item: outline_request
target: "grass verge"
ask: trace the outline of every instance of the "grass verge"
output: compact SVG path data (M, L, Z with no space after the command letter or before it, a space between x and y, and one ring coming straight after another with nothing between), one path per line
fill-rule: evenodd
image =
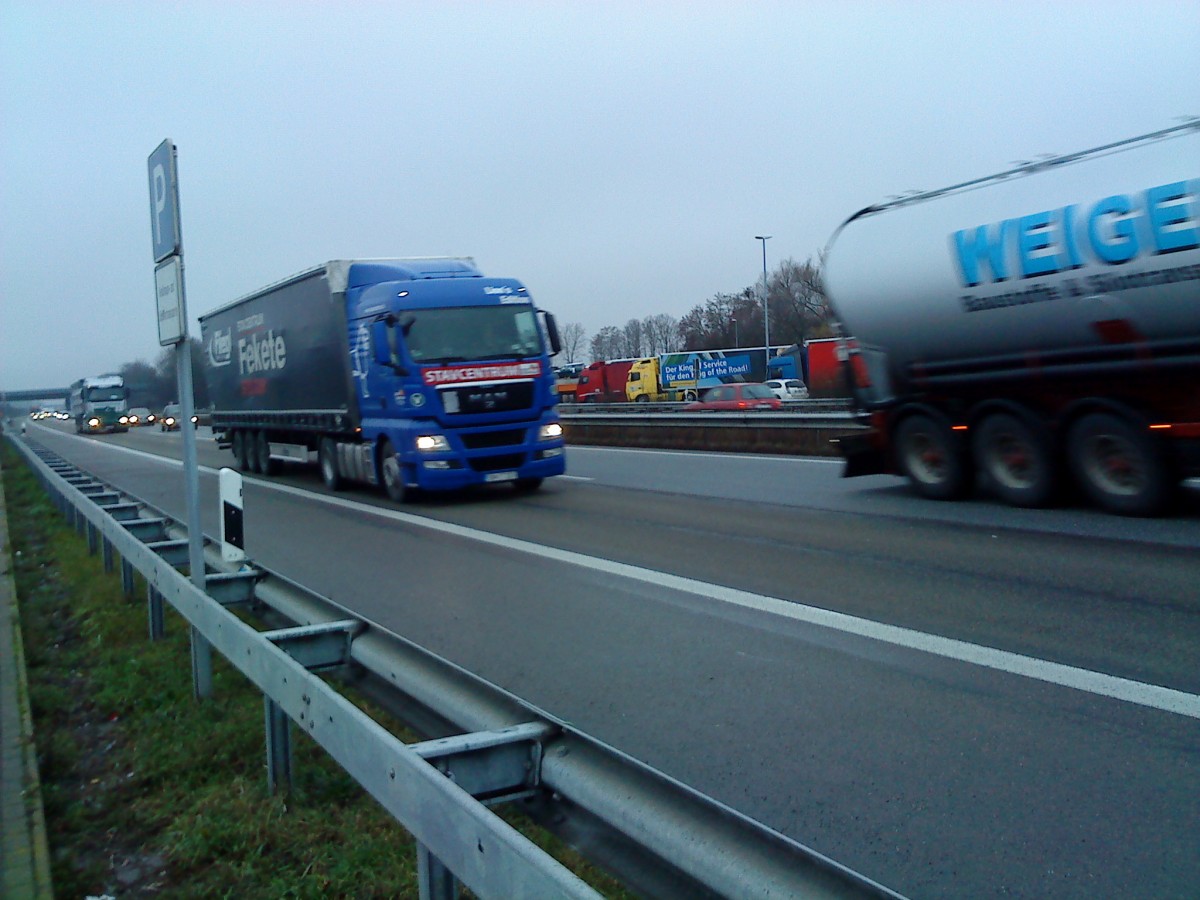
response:
M269 795L266 784L262 694L215 653L212 698L199 703L193 698L187 632L184 621L168 613L166 638L149 642L143 586L127 599L117 575L104 573L100 558L89 556L86 542L67 526L19 455L1 440L6 503L56 897L417 897L413 839L315 743L294 730L293 790L287 797ZM603 894L618 899L631 895L514 811L504 816Z

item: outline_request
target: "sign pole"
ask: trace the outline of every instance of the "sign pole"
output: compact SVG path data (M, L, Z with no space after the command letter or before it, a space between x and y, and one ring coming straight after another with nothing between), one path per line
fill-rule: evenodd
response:
M160 346L174 346L181 418L180 429L183 445L183 461L190 575L193 585L202 591L207 590L200 513L195 427L192 420L195 408L194 399L191 344L188 334L181 226L177 173L177 155L175 146L168 138L158 146L148 159L152 230L159 336ZM212 647L193 627L191 635L191 648L194 693L197 698L206 698L212 695Z

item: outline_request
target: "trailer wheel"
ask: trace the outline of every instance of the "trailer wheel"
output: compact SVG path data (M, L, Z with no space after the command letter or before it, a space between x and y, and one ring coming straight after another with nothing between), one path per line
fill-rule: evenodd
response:
M323 482L330 491L341 491L345 485L344 480L339 473L337 461L337 449L335 441L331 438L325 437L320 440L318 451L318 460Z
M253 472L249 450L250 436L242 430L238 430L233 433L231 441L232 447L232 452L235 458L238 469L243 472Z
M989 416L976 428L972 445L974 458L987 479L991 492L1010 505L1031 508L1043 507L1052 503L1056 490L1056 475L1053 449L1048 433L1038 426L1010 413L998 413Z
M959 499L967 493L970 486L970 471L967 464L965 449L947 425L926 414L915 414L903 419L895 434L895 445L899 469L906 475L917 492L928 499L945 500Z
M641 394L643 395L639 395L635 398L635 402L642 403L648 403L649 399L648 395Z
M277 474L279 470L279 464L277 460L271 458L270 453L268 433L264 430L256 433L254 440L255 444L254 449L257 462L255 470L265 476L272 476Z
M409 498L410 492L404 480L402 467L395 451L390 441L385 440L381 446L379 459L380 479L389 498L399 504L404 504Z
M1092 413L1079 420L1070 431L1068 446L1072 471L1078 484L1095 504L1112 513L1131 516L1152 516L1163 512L1167 506L1174 481L1170 467L1161 448L1151 435L1128 420L1110 413Z

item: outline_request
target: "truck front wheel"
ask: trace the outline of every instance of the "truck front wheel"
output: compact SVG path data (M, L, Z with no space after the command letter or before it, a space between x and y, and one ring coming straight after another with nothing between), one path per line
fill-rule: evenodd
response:
M336 442L331 438L325 437L320 440L318 451L318 459L323 483L329 491L340 491L344 486L344 481L339 472L337 462L337 455Z
M1115 514L1134 516L1151 516L1161 513L1167 506L1174 480L1168 463L1160 447L1150 434L1127 420L1109 413L1092 413L1079 420L1071 429L1068 444L1071 467L1077 483L1096 505Z
M380 471L380 479L389 498L399 504L404 504L409 498L409 490L404 482L403 472L399 459L390 441L384 441L380 449L379 467Z
M962 444L947 425L929 415L920 413L911 415L903 420L895 432L895 446L898 466L920 495L929 499L944 500L959 499L967 493L970 486L970 472Z
M1052 502L1056 490L1055 463L1051 442L1045 430L1021 417L1008 413L998 413L989 416L975 429L972 447L974 455L992 493L1010 505L1031 508L1044 507Z

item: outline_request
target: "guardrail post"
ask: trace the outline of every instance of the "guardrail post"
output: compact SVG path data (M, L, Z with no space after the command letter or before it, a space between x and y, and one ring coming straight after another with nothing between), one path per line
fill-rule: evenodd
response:
M165 634L165 628L163 606L163 595L151 585L147 585L147 601L149 636L150 641L162 639Z
M291 790L292 774L291 720L279 705L268 696L264 695L264 702L268 787L270 793L287 792Z
M87 521L85 525L88 547L88 552L90 556L96 555L99 545L99 533L97 528L94 523Z
M103 569L106 574L111 574L114 570L114 551L112 543L107 537L102 537L102 546Z
M122 558L121 563L121 568L122 588L125 596L131 599L134 595L135 588L134 575L134 568L132 564L129 560Z
M190 643L193 677L193 691L196 699L204 699L211 696L213 691L212 678L212 646L204 637L200 631L193 626L190 635Z
M419 894L420 900L455 900L459 896L457 881L449 870L422 844L418 842L416 849L417 853Z

